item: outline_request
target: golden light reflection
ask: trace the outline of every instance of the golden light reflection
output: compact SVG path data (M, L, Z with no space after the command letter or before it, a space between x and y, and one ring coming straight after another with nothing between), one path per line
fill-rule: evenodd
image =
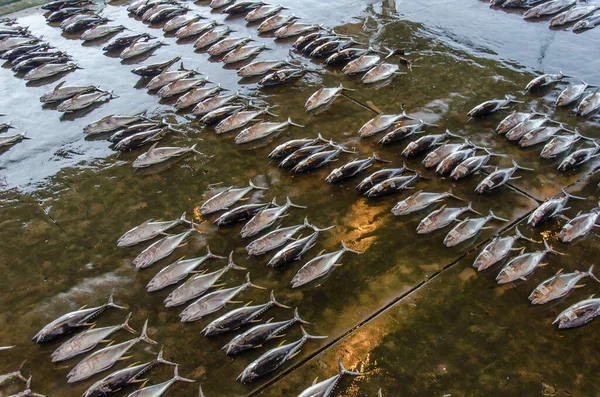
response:
M378 216L389 210L384 206L376 206L369 203L365 200L359 200L353 204L349 212L352 216L344 219L350 230L344 238L353 242L352 249L358 250L363 252L367 250L374 244L378 236L372 235L380 225L381 227L384 217Z

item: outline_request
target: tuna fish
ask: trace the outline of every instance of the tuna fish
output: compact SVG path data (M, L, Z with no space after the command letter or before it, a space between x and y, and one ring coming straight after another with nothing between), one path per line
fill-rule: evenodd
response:
M101 306L86 309L82 308L79 310L65 314L43 327L32 339L32 341L39 344L53 340L60 336L69 334L75 331L90 325L89 321L96 317L109 308L114 308L124 310L126 309L124 307L114 304L112 294L109 298L107 303Z
M197 87L180 97L174 105L176 109L181 110L189 107L194 106L206 99L215 96L223 90L225 90L219 85L212 87L205 87L203 88Z
M551 120L549 117L545 116L540 118L531 118L527 120L522 122L506 133L505 136L509 141L518 141L524 137L525 135L542 127Z
M114 52L121 51L128 47L134 43L140 40L147 40L153 38L149 34L145 33L143 34L139 34L121 37L117 38L113 41L106 45L103 50L107 52Z
M523 239L532 242L538 242L522 235L516 226L515 228L515 234L503 237L498 236L485 246L474 261L473 266L479 271L485 270L506 258L513 249L514 243L519 239ZM521 251L521 248L516 249Z
M35 81L40 80L58 75L64 73L72 71L81 68L74 63L70 62L63 64L52 64L48 63L37 67L31 70L23 76L23 79L30 81Z
M20 46L38 43L39 39L32 37L8 37L0 40L0 53L8 51L12 49Z
M272 5L265 4L251 11L246 15L245 20L248 22L255 22L275 15L285 8L281 5L276 5L274 6Z
M272 115L273 116L278 116L268 111L270 107L265 107L267 108L261 110L247 111L240 111L226 118L220 122L215 128L215 133L220 134L225 133L245 126L252 121L258 117L264 114Z
M333 144L333 142L330 142L329 146L333 147L333 149L328 151L320 151L307 157L294 166L291 171L294 173L302 173L311 171L319 168L335 160L342 152L351 153L357 153L346 149L338 145ZM305 151L308 148L304 148Z
M357 254L361 254L361 252L355 251L348 248L343 241L341 241L342 249L334 252L317 256L308 262L301 268L300 268L291 281L292 288L298 288L328 274L334 266L341 266L338 261L345 252L349 252Z
M260 122L242 130L235 138L234 141L237 144L242 144L250 142L270 136L272 134L285 128L289 125L291 125L302 128L305 126L292 122L291 117L285 122Z
M195 270L205 262L210 259L226 259L226 257L215 255L211 252L209 247L207 245L207 253L205 256L189 259L184 259L182 258L171 264L165 267L150 280L146 287L148 292L152 292L160 290L166 287L177 283L182 280Z
M326 36L330 36L329 31L315 31L317 32L308 33L297 38L293 45L294 48L299 51L304 51L305 47L312 43L316 40L322 37Z
M99 120L93 122L84 127L83 131L85 134L92 135L110 132L123 128L131 124L144 120L146 120L145 113L146 112L135 115L110 115L103 118Z
M482 194L487 193L503 185L512 179L517 179L521 177L513 177L514 173L518 170L535 171L530 168L520 167L513 159L513 167L500 169L497 169L493 172L487 176L479 183L475 189L475 192Z
M342 166L333 170L324 180L328 183L336 183L354 176L366 169L370 167L376 162L388 163L389 161L384 160L380 159L375 153L372 156L366 159L359 160L357 159L345 164Z
M287 196L285 205L279 206L275 206L275 199L273 199L273 207L268 208L264 208L245 224L239 233L242 238L247 238L255 235L274 224L279 218L284 217L285 212L291 207L300 208L308 208L306 207L293 204Z
M562 161L558 167L558 171L565 172L573 170L578 167L592 159L599 156L600 145L595 141L593 141L595 147L579 149L569 155Z
M22 134L14 134L16 135L6 136L1 136L0 139L0 147L12 146L13 145L25 139L31 139Z
M80 37L81 40L88 41L97 40L103 38L112 34L120 32L126 29L123 25L103 25L101 26L97 26L84 32Z
M246 350L258 348L260 347L270 340L279 337L280 334L291 327L296 324L311 324L308 322L303 320L299 317L297 309L295 309L293 318L289 320L278 322L267 321L265 324L257 325L245 332L235 337L221 349L224 353L230 356L236 355Z
M573 27L573 31L576 32L580 32L584 30L591 29L592 29L597 26L600 25L600 14L596 14L589 17L583 20L577 22Z
M198 21L190 23L178 29L175 35L178 39L183 39L198 35L204 32L208 35L210 30L217 26L216 21L212 20L207 21ZM208 40L208 36L202 40L211 41L211 43L201 46L204 47L216 42L219 38L213 41L211 34L211 38L212 39ZM225 34L230 33L227 28ZM203 44L203 42L200 43Z
M172 228L183 223L189 223L186 219L186 211L178 219L170 221L153 221L152 219L148 220L137 226L129 230L120 237L117 242L117 247L126 247L135 245L144 241L150 240Z
M277 146L268 156L269 158L274 159L280 159L288 156L296 151L300 149L314 144L320 141L324 142L328 142L318 133L318 137L314 139L305 138L292 140L283 143Z
M455 180L461 179L478 172L485 167L491 156L502 156L504 155L493 154L488 149L483 149L488 153L485 155L477 156L473 156L466 159L459 164L454 168L450 174L450 177Z
M182 322L191 322L196 321L208 315L224 308L227 303L231 303L234 298L249 287L260 289L264 289L266 288L252 284L249 277L250 273L247 273L245 283L239 286L215 291L208 294L204 295L184 309L179 316Z
M206 215L223 210L228 209L253 189L266 190L269 188L254 185L251 180L248 187L242 188L238 188L228 187L223 191L213 196L201 205L200 212L202 215Z
M551 253L561 255L565 255L550 248L544 239L545 250L522 254L509 261L502 269L496 278L497 284L503 284L515 281L519 279L526 280L526 276L530 274L539 266L544 266L540 264L542 260L547 253Z
M117 392L131 385L144 380L139 378L158 364L175 365L177 364L168 361L163 358L163 349L161 349L155 359L146 363L130 366L115 372L94 383L91 387L87 389L81 397L104 397Z
M267 75L259 81L259 85L265 87L279 85L284 84L298 78L302 77L306 72L306 70L302 68L282 68L275 71Z
M336 375L323 381L317 383L316 378L312 385L299 394L298 397L328 397L332 395L333 391L341 379L344 375L359 376L363 376L364 374L357 372L350 371L344 368L341 359L338 359L338 363L339 373Z
M531 91L538 90L551 84L556 83L560 81L567 76L560 72L557 74L544 74L535 78L529 82L525 88L525 92L529 92ZM563 0L558 0L561 1Z
M195 14L183 14L185 15L180 15L173 18L166 22L163 27L162 30L166 33L172 32L180 29L189 24L197 21L203 18L199 15Z
M409 116L404 111L400 114L380 114L370 120L362 126L358 132L358 135L362 138L364 138L372 136L391 127L393 125L404 119L408 119L413 120L413 118Z
M420 138L415 141L410 142L401 153L403 156L408 158L420 155L428 151L433 148L442 144L443 140L449 137L459 138L461 137L452 133L447 129L446 132L441 134L433 134L424 136Z
M206 336L212 336L221 334L236 330L245 325L254 321L271 307L276 306L281 308L290 309L291 308L276 301L273 291L271 291L270 300L264 304L252 306L247 305L241 308L235 309L214 320L205 327L200 333Z
M69 61L71 58L59 52L55 52L51 53L46 53L42 56L37 56L25 59L22 61L17 63L10 69L14 72L18 73L23 72L27 72L35 68L45 64L63 64Z
M578 106L576 110L576 114L583 116L587 116L595 112L600 109L600 96L598 93L599 90L598 90L584 97Z
M573 145L576 142L583 138L576 128L575 133L567 135L560 135L556 136L549 142L545 145L540 154L542 158L550 159L555 157L569 150Z
M158 90L177 80L184 79L198 74L198 72L193 71L184 69L183 64L181 64L180 68L175 71L168 71L165 69L159 74L150 80L146 86L149 91Z
M30 376L27 380L23 391L20 392L9 396L10 397L47 397L44 395L32 392L31 387L31 381L32 377Z
M0 385L2 385L12 380L13 379L17 379L23 382L27 382L27 379L23 377L24 376L20 373L22 368L26 362L26 360L19 364L15 370L6 374L0 375ZM13 347L7 347L9 349Z
M293 168L302 161L307 158L314 154L321 152L330 147L332 147L330 143L322 145L312 145L304 146L296 150L291 153L280 162L279 167L282 168Z
M426 123L422 120L419 120L419 123L411 125L398 127L393 130L385 135L379 142L379 144L385 145L405 139L417 133L421 133L425 126L437 126L439 125Z
M108 19L100 17L96 15L85 15L84 17L76 21L69 24L62 28L65 33L70 34L75 34L85 30L104 23L108 21Z
M464 201L464 200L454 195L451 190L441 193L437 193L423 192L423 190L419 190L407 198L399 202L392 208L391 212L396 216L407 215L419 211L428 207L433 204L440 202L448 198L454 198L458 200Z
M282 67L283 66L290 65L289 61L273 60L268 60L264 61L256 61L244 66L237 71L237 74L242 77L250 77L263 75L267 73Z
M100 90L93 91L95 92L77 94L71 98L64 101L57 107L57 110L61 112L68 113L74 112L78 110L84 109L94 104L104 102L117 97L114 93Z
M72 7L90 4L90 1L84 0L55 0L57 1L52 1L43 5L41 8L45 10L59 10L64 7Z
M164 98L168 98L185 93L195 88L203 86L207 83L207 78L183 78L172 82L162 87L157 93L159 97Z
M259 357L246 367L236 380L240 383L244 384L249 383L267 374L276 370L299 353L303 345L310 339L324 339L328 336L314 336L310 335L301 327L303 336L300 340L271 349Z
M359 57L349 62L342 70L343 73L347 75L351 75L363 73L369 71L379 63L381 59L380 55L372 54L364 54Z
M568 193L563 189L562 192L564 196L563 197L555 198L549 200L543 203L534 210L528 219L527 223L531 226L535 227L541 223L555 216L559 215L566 209L565 206L569 198L572 198L584 200L584 198L572 195Z
M337 39L329 41L320 45L313 50L309 55L314 58L325 57L331 54L336 53L345 49L349 47L354 44L360 44L351 38L349 39L337 38Z
M341 83L339 87L331 88L322 88L317 91L309 97L305 105L306 111L312 111L316 109L328 106L341 94L343 90L352 90L345 88Z
M597 220L600 215L600 207L596 207L587 213L579 214L564 225L559 233L558 237L561 242L567 243L572 241L589 233L596 225Z
M197 50L205 48L215 43L223 38L229 34L231 31L227 26L221 29L213 29L208 31L204 33L196 40L193 47Z
M480 213L474 210L471 202L467 207L455 208L447 208L445 204L439 209L434 211L421 220L420 224L417 227L417 234L426 234L445 227L456 221L459 216L469 211L481 215Z
M270 17L261 23L258 27L259 33L265 33L276 30L298 18L292 14L290 15L275 15Z
M558 324L558 329L565 329L577 327L584 325L596 318L600 313L600 299L596 298L593 298L594 294L587 299L574 304L559 314L552 324Z
M209 3L210 8L217 9L217 8L221 8L230 4L234 2L236 0L211 0L210 5Z
M248 45L244 45L234 49L226 54L221 60L226 64L230 64L243 61L250 58L255 56L267 48L265 45L256 45L252 46Z
M314 231L311 235L297 240L287 245L274 255L267 265L269 267L277 267L282 266L294 260L300 259L304 253L305 253L314 245L319 233L333 228L335 226L331 226L327 228L321 229L311 225Z
M535 113L519 112L513 111L512 113L500 122L495 131L499 134L505 134L514 128L518 125L528 120L535 115Z
M571 7L577 3L577 0L553 0L541 4L528 10L523 16L526 19L537 18L558 13L566 9Z
M165 300L164 302L166 307L172 307L180 305L190 300L201 296L212 287L225 273L231 269L238 270L247 270L246 268L236 265L233 261L233 250L228 257L229 261L227 265L221 269L214 272L196 275L190 278L183 284L171 292Z
M578 100L589 86L586 82L582 81L581 80L581 84L573 84L563 90L558 97L555 103L555 106L562 107L567 106Z
M144 387L133 392L126 397L159 397L163 395L175 382L181 382L192 383L196 380L180 377L178 371L178 367L179 366L175 365L173 378L165 382L149 386Z
M519 145L522 147L529 147L548 141L554 137L557 133L563 130L569 132L574 133L574 131L569 130L562 123L557 126L542 127L533 130L525 134L519 141Z
M104 371L110 368L126 354L128 350L141 341L154 345L158 343L151 339L147 335L148 320L145 321L141 334L139 337L117 344L109 346L94 353L88 356L74 366L67 376L68 383L74 383L88 378L96 374Z
M244 98L238 93L230 95L222 95L214 96L204 100L196 105L196 106L193 110L193 114L198 116L206 114L218 109L234 100L240 98Z
M129 313L122 324L107 327L97 328L92 328L79 333L58 347L51 355L52 362L57 362L64 361L71 358L94 349L97 345L108 338L112 334L122 329L134 334L137 332L130 327L128 323L131 317L131 313Z
M403 190L410 189L412 184L413 184L418 180L424 178L420 175L416 173L414 175L404 176L395 176L385 180L375 185L363 194L370 198L374 197L378 197L395 193Z
M260 1L241 1L231 5L226 8L223 12L227 14L237 14L244 13L257 8L265 4L264 2Z
M316 30L323 27L320 25L303 23L295 21L291 23L278 29L274 32L275 38L282 39L299 35Z
M214 124L218 123L222 121L228 117L236 114L247 107L244 105L231 105L227 106L224 106L214 110L206 114L199 119L202 124Z
M148 267L171 254L193 231L200 233L199 231L195 229L193 222L192 222L189 230L179 234L166 236L160 240L159 240L148 247L137 256L133 261L133 265L138 269L140 269Z
M217 56L228 52L238 47L247 43L253 39L251 37L243 38L236 37L232 38L228 38L220 41L210 47L207 51L209 55L213 56Z
M399 75L406 74L405 72L399 72L399 66L395 64L385 63L385 62L376 66L369 70L362 76L361 81L365 84L371 84L385 80L390 78L395 75Z
M119 54L119 58L125 60L133 58L149 52L165 44L159 41L153 41L155 42L147 41L136 41L124 50Z
M487 101L480 104L473 108L467 115L471 117L483 117L491 114L501 109L506 109L508 104L512 102L517 103L523 103L520 101L516 101L512 96L506 95L504 99L496 99Z
M305 217L304 223L300 225L292 226L284 228L278 228L255 240L246 246L246 250L249 255L262 255L285 244L296 234L300 231L308 227L312 228L312 226Z
M566 295L574 288L582 287L584 285L577 285L578 282L585 277L589 277L600 283L600 281L593 273L593 266L592 264L587 272L576 271L572 273L563 274L563 270L561 269L552 277L544 281L538 285L528 298L532 304L544 304L556 299L560 298Z
M257 213L273 204L272 202L270 203L262 203L242 205L224 213L213 222L216 225L221 227L223 226L227 226L246 220L250 218Z
M438 166L439 164L449 156L454 153L468 148L471 145L465 139L465 143L461 144L455 144L447 143L439 147L433 151L428 154L422 162L422 163L426 168L430 168Z
M324 64L329 65L335 65L349 62L363 55L376 52L373 48L369 47L368 49L358 48L351 47L339 50L331 55L325 59Z
M436 172L440 175L446 175L451 174L456 167L463 162L475 154L477 148L471 147L466 147L466 148L455 151L447 156L440 162L436 168Z
M490 209L489 215L485 217L469 219L469 218L462 221L451 230L446 236L443 242L446 247L450 247L455 246L473 237L482 230L488 228L483 226L493 219L505 222L509 220L496 216Z
M142 168L161 163L176 157L180 157L192 152L201 155L203 154L195 149L197 145L196 143L190 147L163 147L157 148L158 141L151 146L147 152L140 155L133 161L132 166L137 169Z

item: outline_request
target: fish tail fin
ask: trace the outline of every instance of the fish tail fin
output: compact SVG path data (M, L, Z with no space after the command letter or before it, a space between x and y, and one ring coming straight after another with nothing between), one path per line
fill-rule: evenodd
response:
M466 200L462 198L455 195L454 194L452 188L451 188L445 193L447 193L449 197L453 198L460 201L466 201Z
M246 276L246 284L250 287L252 287L258 289L262 289L262 290L266 289L266 288L252 283L250 279L250 273L248 272Z
M585 200L587 199L579 196L576 196L569 193L564 189L561 190L566 197L571 198L583 200Z
M593 272L594 265L591 265L587 272L590 277L591 278L595 281L600 283L600 281L595 275Z
M544 239L543 242L547 252L552 253L558 255L567 255L564 253L562 253L555 250L551 248L548 244L546 239Z
M28 360L23 360L16 368L13 372L16 373L16 377L20 380L24 382L27 382L27 379L23 377L23 376L20 372L21 370L24 366L27 361Z
M404 161L401 168L407 171L409 171L415 173L417 172L413 169L407 167L405 163Z
M187 222L186 215L186 211L184 211L180 217L179 218L179 219L182 223Z
M226 259L226 257L213 254L211 251L209 246L207 244L207 258L212 259Z
M147 343L152 345L156 345L158 343L157 342L149 338L147 334L148 322L148 320L146 320L143 327L142 332L139 338L141 340Z
M517 163L513 158L512 163L514 168L522 170L530 171L534 171L534 169L530 168L523 167L517 164Z
M163 357L164 346L163 348L162 346L159 352L155 361L159 364L163 364L177 366L177 364L166 360Z
M190 383L194 383L195 381L196 380L190 379L189 379L179 376L178 369L178 365L176 365L174 369L174 373L173 380L176 381Z
M271 290L270 299L270 303L278 307L287 309L291 309L291 307L284 305L276 301L273 290L272 292Z
M302 208L304 209L308 207L304 206L297 205L291 202L292 201L288 198L290 197L286 197L286 203L291 207L298 208Z
M302 338L306 340L311 339L325 339L329 337L327 336L319 336L311 335L306 332L302 326L301 325L302 337Z
M353 250L348 248L343 240L342 239L341 244L342 246L344 251L353 253L357 254L361 254L363 253L355 250Z
M244 267L243 267L236 265L233 261L233 251L231 251L228 257L229 262L228 263L227 267L231 269L238 270L248 270Z
M362 376L365 374L358 372L350 371L346 369L343 365L341 358L339 359L338 360L338 366L340 375L347 375L358 376Z
M518 226L516 226L515 229L515 236L520 239L535 243L540 243L540 241L537 241L533 239L527 237L522 234L518 228Z
M129 320L131 319L132 313L131 311L126 317L124 321L121 325L121 328L133 334L134 334L138 333L129 325Z
M382 163L390 163L390 161L381 159L382 158L378 157L376 153L373 153L372 158L374 161Z
M263 190L268 190L268 187L264 187L255 185L252 181L252 180L249 181L249 185L252 189Z
M335 225L330 226L325 228L319 228L313 225L311 225L311 226L315 232L321 232L329 230L335 227Z
M199 397L205 397L205 396L202 390L201 385L199 385Z
M298 127L303 128L306 126L295 123L291 120L291 116L290 118L289 116L287 122L291 125Z
M115 304L113 300L113 295L111 294L108 299L108 301L106 305L107 307L112 308L124 310L126 309L126 307Z
M470 202L467 207L467 210L477 214L479 215L483 215L482 214L474 209L472 205L472 202Z
M313 324L309 322L304 320L300 317L298 312L298 308L296 307L294 310L294 312L293 321L301 324L308 325Z
M304 220L303 225L306 227L311 227L311 228L313 227L308 220L308 217L305 217Z
M490 215L492 219L500 220L501 221L508 222L508 219L502 218L494 214L492 210L490 208L489 215Z

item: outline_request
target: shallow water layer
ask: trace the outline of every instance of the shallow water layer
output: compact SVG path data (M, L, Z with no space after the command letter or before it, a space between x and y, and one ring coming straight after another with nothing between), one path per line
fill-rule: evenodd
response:
M290 51L293 40L275 41L270 37L256 37L256 26L210 11L206 3L189 4L194 11L231 26L236 36L252 36L269 47L258 59L293 59L315 70L291 85L259 90L255 80L240 80L235 72L204 52L194 53L191 40L181 43L127 15L125 2L105 5L103 15L135 32L148 32L166 43L147 59L124 62L101 53L105 41L88 45L46 24L39 9L19 13L19 22L69 54L82 68L48 84L27 86L7 68L0 68L0 113L31 138L0 155L3 187L0 217L0 321L0 345L17 345L4 353L3 373L27 358L24 372L33 374L33 389L50 395L76 396L105 374L68 386L65 376L79 358L55 365L48 358L61 341L37 346L28 341L42 326L69 310L102 304L111 293L133 313L132 325L137 331L148 317L151 337L165 347L165 358L179 363L181 375L201 382L206 395L297 394L318 375L321 380L335 373L335 358L342 357L346 366L368 372L367 376L341 382L339 395L374 395L381 386L387 395L536 395L540 394L595 396L599 390L591 379L595 365L594 323L575 331L559 332L549 323L566 306L598 290L594 282L547 307L533 309L525 299L532 289L560 268L586 270L595 251L597 235L558 249L570 255L548 258L550 265L538 270L528 281L495 288L495 270L480 275L470 268L475 251L495 233L520 221L542 201L579 180L569 191L588 200L570 200L567 218L596 206L598 175L586 176L598 165L594 161L566 175L555 171L560 160L547 161L538 157L540 147L523 150L492 131L511 110L504 110L484 119L469 119L465 113L480 102L510 94L526 102L510 106L521 111L532 107L594 138L598 133L597 120L576 118L566 110L553 110L552 103L565 83L528 96L521 92L536 70L565 73L590 82L600 81L599 70L580 60L599 43L598 30L576 35L569 31L548 30L547 22L524 22L518 14L491 9L482 1L465 4L456 1L376 3L348 1L333 3L282 3L303 20L322 24L377 48L408 48L414 71L395 77L387 87L366 87L358 80ZM159 269L179 258L204 255L207 244L215 254L226 255L233 250L235 263L248 268L253 281L267 290L247 289L236 300L257 304L265 302L272 289L278 301L299 309L309 334L329 336L326 340L310 341L283 369L247 386L233 380L254 359L283 340L294 341L302 334L297 326L265 347L229 359L218 350L237 333L209 338L199 335L203 327L225 310L191 324L179 323L180 308L165 309L163 302L173 287L149 294L144 287ZM159 101L130 70L143 64L169 59L181 55L185 67L202 72L214 83L252 97L254 104L276 105L274 121L289 118L305 127L290 127L269 142L239 146L233 143L234 132L219 136L186 113L174 113L171 101ZM490 165L505 167L514 159L520 165L536 169L487 196L476 196L472 191L487 172L454 182L422 168L420 158L405 160L399 155L409 140L383 147L377 143L382 134L361 141L355 132L378 112L399 113L403 108L412 116L440 126L427 128L428 133L450 130L504 157L492 157ZM249 180L270 190L252 192L247 202L291 201L308 209L291 209L281 225L301 224L305 217L319 227L333 226L302 259L277 270L265 267L270 255L247 258L243 247L251 241L237 236L241 226L217 228L210 223L216 216L202 217L198 208L212 193L209 187L246 186ZM81 130L89 122L113 113L142 113L158 118L165 117L186 132L169 134L158 146L190 146L196 142L203 155L193 154L163 167L134 172L130 163L143 151L115 154L104 139L86 139ZM465 201L447 200L447 206L465 206L469 202L484 215L491 209L509 222L494 221L474 239L453 249L441 244L449 228L422 237L414 231L420 220L441 203L407 217L393 217L390 208L416 190L451 191ZM148 219L175 219L185 210L204 233L192 235L185 246L147 270L136 271L130 263L150 242L119 250L115 242L122 233ZM362 198L353 188L367 172L340 184L330 185L323 180L335 166L376 153L396 168L404 162L425 176L409 191L379 199ZM356 151L313 173L293 175L266 158L274 146L291 138L314 137L319 133ZM70 84L96 84L120 96L94 109L63 116L52 107L42 107L37 98L63 79ZM338 250L342 240L362 255L347 253L327 277L297 290L288 284L301 265L321 252ZM317 88L341 84L351 89L322 114L306 114L303 103ZM555 238L565 218L558 218L538 228L519 227L527 236ZM140 343L131 350L132 359L117 363L115 368L153 359L159 348ZM110 311L98 317L98 326L118 324L127 312ZM243 283L246 272L231 271L222 278L227 288ZM150 383L167 380L173 371L165 366L151 370ZM291 310L276 308L262 315L262 320L291 318ZM168 395L195 395L196 385L176 384ZM201 269L218 270L226 261L210 261ZM11 382L4 395L18 391L22 385ZM131 338L123 332L114 335L118 342ZM389 165L376 164L369 171ZM226 310L240 306L231 302ZM526 34L531 40L516 40Z

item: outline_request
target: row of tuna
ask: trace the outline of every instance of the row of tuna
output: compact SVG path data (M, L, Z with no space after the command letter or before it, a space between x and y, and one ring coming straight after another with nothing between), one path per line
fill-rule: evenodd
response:
M576 0L490 0L490 6L506 8L519 8L526 9L523 16L524 19L534 19L551 17L550 24L550 28L560 28L565 26L572 25L573 32L580 32L594 28L600 24L600 13L596 13L600 8L600 6L595 4L580 3Z
M12 124L3 122L0 125L0 154L3 153L9 149L14 145L26 139L30 139L23 134L25 133L21 133L9 135L3 135L10 130L16 128ZM0 114L0 118L6 115Z
M8 396L11 397L22 397L26 396L35 397L45 397L45 395L33 392L31 389L32 376L26 378L22 375L21 371L26 362L26 360L20 363L13 371L5 374L0 374L0 386L7 384L14 380L17 380L24 383L24 390L16 394ZM1 346L0 351L8 350L13 348L15 346Z

